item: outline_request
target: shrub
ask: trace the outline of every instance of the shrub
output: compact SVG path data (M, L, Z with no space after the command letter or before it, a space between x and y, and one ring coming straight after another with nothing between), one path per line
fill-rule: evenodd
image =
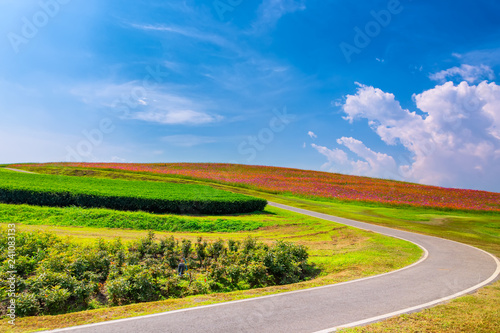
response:
M279 285L299 282L303 278L303 274L308 256L307 252L305 247L301 245L297 246L289 242L277 241L274 246L269 249L264 259L264 264L267 268L269 273L273 276L275 283Z
M39 297L43 306L41 312L45 314L51 314L51 315L65 312L68 308L69 304L67 302L72 294L70 291L58 285L54 286L55 287L40 290L41 295L40 293Z
M37 315L41 312L41 308L40 303L37 296L33 293L22 293L17 295L16 302L16 315L20 317L27 316L32 316Z
M261 287L276 284L293 283L305 278L307 270L307 253L305 247L286 242L277 242L270 247L252 238L247 238L240 247L240 242L230 240L226 242L220 239L214 242L206 242L200 236L194 245L190 240L177 240L172 237L156 240L154 233L149 233L147 237L125 245L119 240L108 242L101 240L92 245L81 245L42 233L28 233L19 231L16 235L16 244L20 244L18 260L23 264L25 276L20 276L16 282L18 295L18 316L26 316L44 314L57 314L103 306L130 304L207 293ZM6 297L8 267L5 263L8 258L4 257L0 264L0 296ZM186 258L188 269L183 276L178 276L176 269L180 258ZM43 244L43 255L34 254L32 244ZM6 313L7 305L5 300L0 305L0 313Z
M106 292L110 300L112 305L122 305L140 302L155 301L159 299L161 295L161 289L156 279L154 279L150 271L145 270L143 266L134 265L132 266L128 266L124 269L123 274L115 279L111 278L106 285Z

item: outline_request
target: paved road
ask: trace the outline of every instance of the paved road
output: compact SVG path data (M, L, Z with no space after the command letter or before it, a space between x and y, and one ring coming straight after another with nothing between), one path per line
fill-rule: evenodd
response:
M84 333L97 332L204 332L208 333L235 332L330 332L339 327L365 324L395 315L414 311L437 304L475 290L493 281L500 273L500 262L491 255L481 250L462 244L438 238L391 229L273 203L268 203L273 206L316 217L408 240L417 244L426 250L426 255L417 263L398 271L369 278L334 285L245 300L133 318L58 330Z

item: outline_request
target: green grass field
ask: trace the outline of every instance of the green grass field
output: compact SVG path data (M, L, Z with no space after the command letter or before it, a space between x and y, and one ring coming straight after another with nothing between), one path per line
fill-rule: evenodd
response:
M241 187L237 187L220 184L210 184L214 187L306 209L400 229L446 238L475 246L500 256L500 213L470 212L424 208L404 208L356 203L349 203L324 200L313 200L291 195L277 195ZM384 247L399 243L365 234L360 240L351 229L316 221L308 225L304 219L297 217L292 219L287 212L279 212L272 207L265 210L292 220L291 225L284 223L271 227L267 226L245 233L228 234L242 237L248 233L267 240L284 237L293 239L308 246L311 250L311 259L323 266L324 271L333 270L330 277L322 276L314 281L307 283L304 287L340 281L364 274L374 274L380 270L381 261L370 262L364 261L364 250L379 254L381 244L387 242ZM402 316L376 324L349 331L360 332L498 332L500 325L500 283L496 282L476 293L416 314ZM165 176L131 172L62 168L51 168L43 172L57 173L105 178L117 178L159 181L170 181L195 184L207 184L206 181L187 180ZM133 239L139 231L127 230L114 231L106 229L58 227L55 231L61 234L72 235L86 241L90 236L112 238L116 234ZM142 314L158 312L163 310L192 306L187 298L180 303L166 305L150 304L144 308L134 306L117 310L111 314L103 309L96 312L108 319L128 316L128 311L137 314ZM273 291L259 292L253 291L249 293L239 293L217 297L195 298L200 305L226 300L265 294ZM94 321L92 313L82 313L75 317L63 317L59 319L68 323L84 323ZM388 257L381 255L380 260L384 261L392 256L401 255L397 249L393 248ZM54 229L53 227L23 225L23 228ZM334 252L325 244L337 239ZM51 323L51 318L39 318L41 323ZM333 255L337 249L342 256ZM391 270L389 260L385 269ZM31 324L27 322L26 327L36 327ZM336 270L339 266L347 270ZM210 234L202 234L210 237L215 237ZM332 229L340 228L333 233Z
M217 294L194 296L181 299L146 303L92 310L62 315L19 318L14 329L3 320L0 324L0 330L4 331L21 332L54 328L170 310L294 290L334 283L386 272L402 267L418 260L422 252L417 246L403 241L321 220L270 207L259 213L213 216L161 215L142 212L128 212L105 209L85 209L77 207L42 207L26 205L0 204L0 223L5 224L15 222L20 231L47 231L62 236L70 236L73 243L94 244L98 239L111 240L121 236L124 243L131 242L147 235L147 229L154 225L165 230L157 232L158 239L172 235L177 238L191 239L194 243L199 235L210 242L219 239L228 239L243 240L250 235L267 244L272 244L277 238L308 247L309 261L319 269L319 274L315 279L295 284Z
M63 206L102 207L120 210L140 210L158 213L180 213L221 214L244 213L262 210L266 204L265 200L215 189L207 186L192 184L160 183L156 182L101 179L85 177L72 177L23 173L5 170L0 170L0 202L21 204L23 203L44 206Z

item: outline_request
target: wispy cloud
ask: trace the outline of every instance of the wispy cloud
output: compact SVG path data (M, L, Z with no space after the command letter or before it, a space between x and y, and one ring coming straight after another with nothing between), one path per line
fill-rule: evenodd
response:
M486 49L474 50L463 54L453 53L452 55L458 59L462 62L472 64L484 64L490 66L500 65L500 48L493 48L491 49Z
M189 110L151 110L153 111L140 112L133 114L131 118L160 124L171 125L198 125L211 123L219 121L223 119L223 117L216 115L211 115L206 113Z
M168 125L199 125L217 122L222 120L223 116L208 111L207 108L211 105L211 101L206 101L199 97L191 97L168 93L158 90L148 90L137 81L133 81L122 84L105 84L80 87L72 89L72 94L80 97L83 102L90 105L108 109L122 119L134 119Z
M228 40L216 34L203 32L197 29L170 25L162 25L140 24L131 24L132 27L142 30L149 31L154 31L165 32L180 35L186 37L195 39L217 45L222 47L226 47L231 44Z
M308 133L308 137L309 136L313 139L317 138L317 136L314 132L310 131L308 131L307 135Z
M258 17L252 26L253 28L253 33L260 33L274 27L281 17L287 14L305 10L306 8L304 0L264 0L257 10Z
M455 67L435 73L431 74L429 78L435 81L444 82L448 79L453 79L464 80L470 83L475 83L486 79L490 80L494 80L495 76L494 72L489 66L483 65L475 66L463 64L459 67Z

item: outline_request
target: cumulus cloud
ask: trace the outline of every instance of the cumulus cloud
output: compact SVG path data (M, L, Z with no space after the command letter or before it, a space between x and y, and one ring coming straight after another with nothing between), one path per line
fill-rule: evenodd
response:
M309 130L307 134L313 139L317 138L317 136L314 132L310 131Z
M321 167L334 172L345 173L353 175L376 177L381 177L395 179L400 179L396 163L392 157L386 154L375 152L364 145L364 143L351 137L343 137L337 140L337 143L346 147L352 152L358 156L358 159L350 160L346 152L338 148L332 149L325 147L312 144L312 147L327 158L328 162Z
M337 140L337 144L343 145L363 160L351 161L350 163L352 166L352 173L358 175L362 175L374 177L394 178L399 179L397 175L397 167L396 163L392 157L386 154L373 151L364 145L364 143L351 137L343 137Z
M373 87L360 85L356 94L347 96L343 109L346 115L345 119L352 122L358 119L367 119L370 126L387 145L402 145L410 154L410 159L397 155L398 165L395 158L385 154L373 152L360 141L352 138L340 138L337 143L346 147L360 158L360 161L352 161L339 149L329 149L325 147L312 146L328 158L328 164L350 169L350 173L388 178L396 178L434 185L485 189L498 191L500 187L500 178L497 173L500 163L500 87L494 83L483 82L477 85L471 85L465 82L456 85L449 82L414 96L416 107L420 110L418 114L402 107L394 95Z
M485 65L475 66L463 64L459 67L455 67L435 73L431 74L429 78L435 81L444 82L449 79L453 79L464 80L470 83L475 83L484 80L493 80L495 77L494 71L490 67Z
M336 172L349 172L349 170L345 167L349 166L350 162L346 152L340 149L330 149L326 147L317 145L315 144L311 144L312 147L318 151L318 152L326 157L328 161L321 167Z

